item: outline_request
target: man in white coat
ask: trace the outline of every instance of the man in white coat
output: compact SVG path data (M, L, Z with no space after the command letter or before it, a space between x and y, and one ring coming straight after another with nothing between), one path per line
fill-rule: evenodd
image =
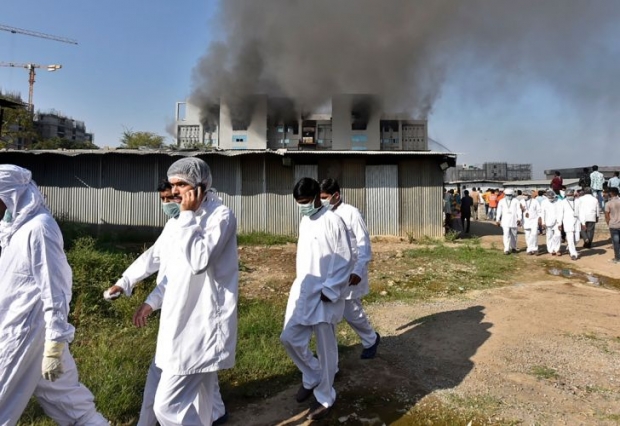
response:
M167 172L175 200L180 206L179 218L167 223L171 233L163 232L156 245L161 244L158 267L165 272L157 286L133 317L134 325L143 326L152 311L162 309L154 364L162 371L154 398L154 410L157 420L162 426L185 425L211 425L213 415L214 393L217 371L234 367L237 327L238 264L236 236L236 218L217 196L209 192L212 179L208 165L202 160L195 158L184 158L172 164Z
M334 327L343 318L346 292L354 265L351 246L346 227L341 218L322 205L320 197L320 187L318 182L310 178L302 178L294 187L293 195L300 212L303 216L300 223L296 263L296 276L290 291L285 317L284 326L280 338L288 354L302 373L302 383L295 398L300 403L314 395L316 401L311 405L308 419L315 420L325 417L335 402L336 394L333 383L338 364L338 350ZM311 351L309 345L312 334L315 334L317 357Z
M160 254L163 249L173 243L175 235L172 230L175 222L169 223L177 219L180 213L180 204L175 202L175 198L172 193L172 187L166 179L157 188L162 204L162 209L168 220L159 239L123 272L122 277L104 293L104 298L109 301L114 300L122 295L131 296L135 285L157 272L156 284L161 284L166 277L160 266ZM137 426L155 426L157 421L153 407L157 388L161 375L161 369L156 366L153 359L148 371L143 397L143 401ZM213 426L224 425L229 419L220 392L218 380L216 379L213 394ZM136 323L139 327L145 325L141 323Z
M525 238L527 247L527 253L531 255L536 255L538 252L538 230L541 223L542 209L540 203L532 198L532 191L526 190L523 194L524 198L521 202L521 206L523 217L523 226L525 234Z
M512 189L506 189L504 193L505 197L499 201L497 209L496 219L497 225L502 227L503 232L504 252L506 255L517 252L517 242L518 228L521 224L522 212L519 200L514 198L514 193Z
M560 210L557 197L554 191L550 190L546 192L546 198L542 203L542 222L545 229L547 252L552 254L552 256L561 255L560 246L561 246L560 215Z
M16 425L33 393L47 415L60 425L107 426L109 422L96 411L93 394L79 382L77 369L68 347L74 336L74 327L67 321L72 291L72 272L64 252L61 231L44 202L43 197L32 179L30 171L14 165L0 165L0 233L1 252L0 263L0 425Z
M363 308L361 298L369 293L368 265L372 258L370 237L365 223L359 210L351 205L344 203L341 198L340 187L337 181L333 179L325 179L320 183L321 193L321 199L324 206L334 212L343 219L348 231L353 253L355 257L355 265L349 280L349 286L346 290L345 301L344 318L361 339L363 348L361 355L361 359L370 359L375 357L380 341L380 335L373 329Z
M566 234L566 239L569 253L572 260L577 260L579 257L576 247L576 242L578 242L580 238L580 234L581 226L579 220L579 204L575 199L575 193L573 189L567 189L566 191L565 198L559 202L559 220L562 228Z
M596 222L598 222L598 218L600 214L600 206L598 200L592 194L592 189L588 187L584 189L584 195L580 196L578 200L579 208L579 218L581 226L582 234L584 241L584 248L591 248L594 239Z

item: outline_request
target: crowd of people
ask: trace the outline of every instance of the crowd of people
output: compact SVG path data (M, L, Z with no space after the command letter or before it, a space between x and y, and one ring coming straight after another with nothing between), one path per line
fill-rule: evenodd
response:
M155 354L147 374L138 425L222 425L229 417L219 390L218 371L233 368L236 354L238 281L237 220L232 211L224 205L213 188L210 169L204 161L196 158L183 158L170 166L166 179L157 189L168 219L156 243L140 256L103 295L109 301L132 294L134 287L148 276L156 274L156 286L132 317L135 327L144 327L153 311L161 310ZM0 358L0 425L16 425L32 395L37 398L45 413L60 425L107 426L107 421L96 409L92 393L79 382L77 368L68 347L74 336L74 328L68 321L72 282L71 269L64 254L62 235L29 171L14 165L0 165L0 271L0 342L3 352ZM344 318L362 341L361 359L375 358L381 338L371 325L360 299L369 292L368 265L372 256L369 234L359 210L343 201L337 180L302 178L294 187L292 197L301 215L296 264L296 276L291 288L280 340L292 360L302 373L302 382L294 398L300 403L312 398L308 418L314 420L325 417L335 402L334 378L338 370L337 324ZM316 354L311 350L310 341L313 334L316 341Z
M618 194L620 187L620 172L615 172L608 182L595 164L592 169L584 168L579 180L580 189L566 188L560 172L556 170L548 188L539 190L488 189L483 193L480 188L464 189L461 196L458 190L451 189L444 192L444 208L445 220L444 225L446 232L470 233L470 219L480 220L480 211L484 210L485 219L494 223L502 228L503 234L504 254L517 253L518 228L522 228L525 234L526 252L531 255L539 254L538 235L545 235L547 252L554 256L563 256L562 243L566 244L566 249L572 260L580 259L576 244L583 238L583 248L592 248L596 224L603 215L609 228L615 256L610 260L615 263L620 262L620 201Z

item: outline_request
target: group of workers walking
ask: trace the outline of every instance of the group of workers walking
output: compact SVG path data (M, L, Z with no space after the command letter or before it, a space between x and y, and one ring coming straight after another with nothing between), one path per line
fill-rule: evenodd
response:
M169 218L155 244L140 256L103 295L108 300L131 295L135 286L149 275L157 274L156 286L132 317L136 327L143 327L152 311L161 310L156 350L147 375L138 425L217 425L225 423L228 417L219 389L217 371L234 367L237 336L238 262L236 217L211 188L212 178L208 165L198 158L184 158L170 165L166 180L158 188L163 211ZM79 382L76 366L67 345L73 340L74 328L67 322L73 275L64 253L62 235L29 171L14 165L0 165L0 289L0 403L0 425L16 425L32 394L36 396L45 413L61 425L108 425L106 419L96 410L92 393ZM343 201L337 180L302 178L293 188L293 197L301 214L296 264L296 277L291 288L280 339L288 354L302 373L302 382L294 398L300 403L313 397L308 416L312 420L326 417L337 398L333 384L338 368L338 351L335 327L344 318L360 337L363 348L360 358L369 359L376 355L380 337L370 324L360 300L368 291L368 264L371 259L370 237L360 212ZM316 338L316 355L309 349L312 335Z

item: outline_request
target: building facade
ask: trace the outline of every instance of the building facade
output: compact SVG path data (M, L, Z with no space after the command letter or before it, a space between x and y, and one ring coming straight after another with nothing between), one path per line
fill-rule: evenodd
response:
M58 138L68 140L75 142L87 142L94 143L94 134L86 132L86 127L84 122L70 118L54 112L48 113L39 113L35 114L34 121L36 131L42 139L49 139Z
M450 182L459 181L486 180L497 181L511 181L532 180L532 164L511 164L504 162L488 162L480 166L474 166L458 165L454 168L447 170L446 175L446 181Z

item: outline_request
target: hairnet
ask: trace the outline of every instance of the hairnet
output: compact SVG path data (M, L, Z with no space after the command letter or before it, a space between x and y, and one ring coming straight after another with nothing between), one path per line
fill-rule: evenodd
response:
M209 166L206 162L198 158L193 157L189 157L178 160L169 167L167 174L168 180L170 180L174 178L182 180L195 187L202 183L206 186L205 190L209 190L211 188L212 178Z
M0 199L6 206L8 211L12 217L12 222L0 221L0 244L3 248L7 245L12 234L17 231L22 224L28 220L31 214L42 208L46 209L43 197L32 178L32 173L28 170L14 165L4 164L0 166Z
M504 191L505 195L513 195L514 193L513 189L507 189Z
M545 196L551 200L556 198L557 196L554 191L550 190L548 190L545 194Z
M567 189L565 194L568 195L574 195L575 193L574 189Z

